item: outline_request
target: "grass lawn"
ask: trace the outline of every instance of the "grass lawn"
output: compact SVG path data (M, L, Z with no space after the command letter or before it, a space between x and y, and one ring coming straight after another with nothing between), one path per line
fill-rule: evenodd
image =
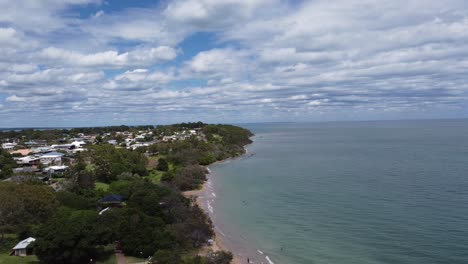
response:
M130 256L126 256L126 260L128 264L139 263L145 262L146 260L147 259L138 258Z
M149 175L145 177L148 177L152 182L156 184L160 182L161 178L164 173L165 172L159 171L154 170L152 171L151 171Z
M0 264L35 264L39 263L37 258L34 256L19 257L15 256L9 256L9 254L4 252L1 252L0 255Z
M107 191L109 188L109 184L100 182L96 182L95 185L95 190L102 189L100 190Z
M102 259L96 262L96 264L116 264L116 259L115 254L110 254L107 259Z

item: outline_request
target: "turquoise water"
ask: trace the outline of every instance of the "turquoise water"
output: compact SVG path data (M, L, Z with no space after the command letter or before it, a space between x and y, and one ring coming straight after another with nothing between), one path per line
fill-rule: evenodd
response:
M255 133L254 143L247 148L251 156L212 166L211 184L216 194L213 203L216 226L224 232L227 244L234 248L239 247L242 257L249 257L257 263L268 263L264 256L268 255L272 262L290 264L341 264L387 263L391 264L468 263L468 120L451 120L447 121L380 122L356 122L304 124L245 125ZM257 250L263 251L265 255L255 254Z

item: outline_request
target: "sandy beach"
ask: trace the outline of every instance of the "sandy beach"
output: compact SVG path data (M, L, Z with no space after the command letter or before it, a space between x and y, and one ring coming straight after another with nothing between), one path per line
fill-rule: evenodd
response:
M275 264L263 252L258 249L251 247L245 243L245 239L235 233L230 233L226 234L224 230L224 223L222 222L216 217L214 207L216 196L216 191L213 185L213 178L214 176L209 168L210 167L217 164L250 157L254 154L248 152L247 146L244 147L246 151L243 155L235 158L230 158L222 161L218 161L208 166L207 168L209 172L207 175L207 181L203 184L202 189L183 192L184 197L193 199L209 216L213 223L215 233L215 237L213 239L213 245L205 247L201 251L202 255L210 250L215 251L230 251L233 255L233 259L232 264L246 264L249 258L251 264Z
M215 233L215 237L213 239L213 245L204 247L201 251L201 254L204 254L211 250L215 252L218 251L230 251L233 255L233 259L232 264L239 264L246 263L246 259L242 261L238 255L230 249L225 246L222 240L222 235L218 228L214 228ZM188 191L183 193L184 196L188 198L194 199L200 208L201 208L211 217L212 212L208 209L206 203L204 203L205 199L204 198L208 196L207 187L210 184L208 179L203 185L203 187L199 190Z
M183 195L194 200L209 216L213 223L215 234L213 246L208 246L201 251L202 254L207 252L208 250L217 251L222 250L231 252L233 255L233 264L246 264L248 258L251 264L276 264L270 260L267 255L258 249L251 246L247 242L243 237L235 232L227 232L226 229L225 223L220 220L215 213L216 190L213 185L213 177L217 177L209 171L208 178L200 190L196 190L184 192ZM247 153L240 157L245 158L249 158L251 154ZM223 162L233 160L229 159Z

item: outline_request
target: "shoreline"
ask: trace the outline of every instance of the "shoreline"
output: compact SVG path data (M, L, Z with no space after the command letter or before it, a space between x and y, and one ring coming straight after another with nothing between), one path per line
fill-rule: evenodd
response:
M215 234L213 238L212 237L213 241L212 245L205 246L199 251L202 255L207 253L210 250L214 252L219 251L227 251L233 253L233 260L230 262L233 264L242 264L240 257L232 250L225 246L221 239L222 234L215 224L213 220L212 212L207 207L212 205L205 206L205 200L207 193L207 186L210 180L209 178L202 186L202 188L198 190L188 191L184 192L183 194L185 197L193 199L196 203L209 217L212 222L213 226L213 230Z
M210 169L211 166L227 162L244 158L248 158L252 156L247 149L252 143L245 146L244 145L245 153L237 157L225 159L221 161L217 161L205 167L208 169L207 179L200 188L201 189L183 192L184 196L191 199L207 214L212 222L215 235L213 238L213 244L210 246L206 246L200 250L200 254L206 254L208 250L217 251L228 251L232 253L233 257L232 264L241 264L248 263L246 259L250 258L250 263L269 264L275 264L265 253L258 249L254 248L250 248L238 240L245 239L243 238L236 240L233 236L224 233L220 227L224 224L221 222L217 222L217 218L214 213L213 207L213 203L216 197L215 191L213 188L213 183L212 181L213 175Z
M231 160L235 160L245 156L249 153L246 148L248 145L244 146L245 153L237 157L225 159L226 160L217 161L207 166L205 166L208 171L207 175L207 179L202 185L201 189L188 191L182 193L185 197L189 198L195 201L198 206L207 214L211 221L213 225L214 236L212 245L204 246L200 251L201 254L206 254L210 250L214 252L219 251L226 251L232 253L233 257L231 264L241 264L246 263L246 260L241 260L240 256L231 248L226 246L221 237L226 235L217 227L214 221L212 205L208 200L209 196L208 187L212 187L211 177L212 173L211 172L210 167L214 165L223 163Z

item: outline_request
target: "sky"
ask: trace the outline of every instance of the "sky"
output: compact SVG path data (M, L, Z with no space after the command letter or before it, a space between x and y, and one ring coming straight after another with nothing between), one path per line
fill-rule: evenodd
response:
M169 1L99 0L0 0L0 114L0 127L28 127L160 124L193 121L220 123L307 121L468 118L468 0L309 0L173 0Z

